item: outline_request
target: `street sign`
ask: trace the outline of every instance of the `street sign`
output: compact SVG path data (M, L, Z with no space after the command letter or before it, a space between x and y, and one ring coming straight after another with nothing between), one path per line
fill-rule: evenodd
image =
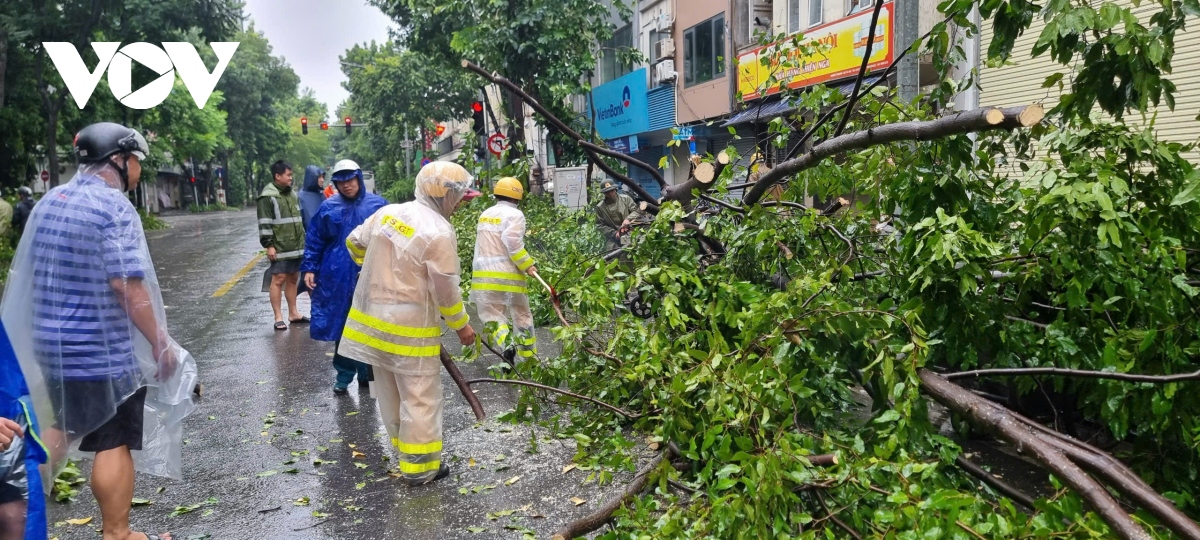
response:
M693 134L693 128L689 126L685 127L681 127L677 128L678 132L672 135L673 140L689 141L694 139Z
M421 161L421 166L423 166L427 165L432 162L432 160L428 158L423 158Z
M50 178L50 173L46 170L42 170L40 174L40 177L43 182L47 182Z
M487 142L488 150L495 156L499 157L507 147L506 137L503 134L495 133L488 138Z

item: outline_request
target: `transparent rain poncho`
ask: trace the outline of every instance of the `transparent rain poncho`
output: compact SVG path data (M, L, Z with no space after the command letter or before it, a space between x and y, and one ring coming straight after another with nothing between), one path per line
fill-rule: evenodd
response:
M416 178L416 201L383 207L348 235L346 242L350 254L362 268L338 352L346 357L376 366L374 386L383 423L398 453L397 465L404 479L413 482L431 481L440 471L442 448L442 421L444 401L440 379L441 318L453 330L463 329L469 322L461 298L457 236L448 218L469 189L471 178L465 169L453 163L437 162L424 166Z
M80 440L113 418L119 404L146 386L142 449L133 452L136 470L155 475L181 479L182 420L195 409L191 396L198 372L193 357L169 337L161 294L139 216L107 164L84 164L71 182L50 190L34 208L14 258L0 308L0 314L26 378L37 415L42 426L42 437L57 472L69 453L78 454Z
M473 262L470 301L476 305L480 319L485 323L496 323L495 330L486 337L495 346L504 348L513 347L521 357L532 357L536 352L533 317L529 305L526 272L535 262L525 249L526 219L515 203L502 201L484 211L479 218ZM515 336L510 332L508 323L511 319L515 327Z
M423 167L417 178L416 200L410 203L387 205L349 234L346 243L351 254L362 266L339 352L344 356L405 375L435 375L440 373L440 319L445 318L447 325L456 330L467 324L467 316L462 305L460 285L460 265L457 253L457 236L448 218L469 188L471 177L460 166L445 162L435 162Z

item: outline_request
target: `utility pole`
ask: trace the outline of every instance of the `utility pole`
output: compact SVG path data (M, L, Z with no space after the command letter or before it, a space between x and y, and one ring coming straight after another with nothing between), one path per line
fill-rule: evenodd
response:
M412 160L411 155L411 151L412 143L409 138L410 133L407 121L404 126L404 144L403 144L405 151L405 174L406 178L411 178L411 164Z
M897 0L895 4L896 10L896 26L894 43L896 56L901 54L911 46L918 37L920 0ZM897 78L900 99L905 102L911 102L917 95L919 87L919 65L918 54L909 54L902 59L897 67Z

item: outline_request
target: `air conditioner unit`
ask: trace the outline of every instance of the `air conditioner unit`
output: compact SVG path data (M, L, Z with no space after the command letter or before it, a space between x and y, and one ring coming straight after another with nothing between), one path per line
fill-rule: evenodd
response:
M653 81L655 85L664 84L675 80L678 75L674 68L674 60L666 60L654 65L653 76Z
M657 31L662 32L670 31L673 27L674 19L671 13L668 11L660 9L655 16L655 25Z
M653 59L655 61L667 58L673 58L675 54L675 45L673 39L669 38L665 38L654 43L653 49Z

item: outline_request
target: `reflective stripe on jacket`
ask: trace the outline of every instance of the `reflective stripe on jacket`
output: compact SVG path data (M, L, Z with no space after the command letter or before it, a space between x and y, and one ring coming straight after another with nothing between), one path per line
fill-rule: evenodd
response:
M300 205L294 190L290 190L286 193L282 193L273 181L264 188L257 201L257 210L260 244L265 248L275 247L276 251L276 258L280 260L298 259L303 256L305 233Z
M527 295L526 271L536 263L525 249L524 242L526 223L524 215L514 203L502 201L481 213L478 223L472 275L471 301L478 304L508 305L512 303L512 295Z
M385 206L348 235L346 246L352 257L363 265L338 354L404 375L430 375L440 373L440 318L452 329L462 329L469 321L463 306L460 287L460 267L456 249L457 237L450 223L436 211L417 202Z

